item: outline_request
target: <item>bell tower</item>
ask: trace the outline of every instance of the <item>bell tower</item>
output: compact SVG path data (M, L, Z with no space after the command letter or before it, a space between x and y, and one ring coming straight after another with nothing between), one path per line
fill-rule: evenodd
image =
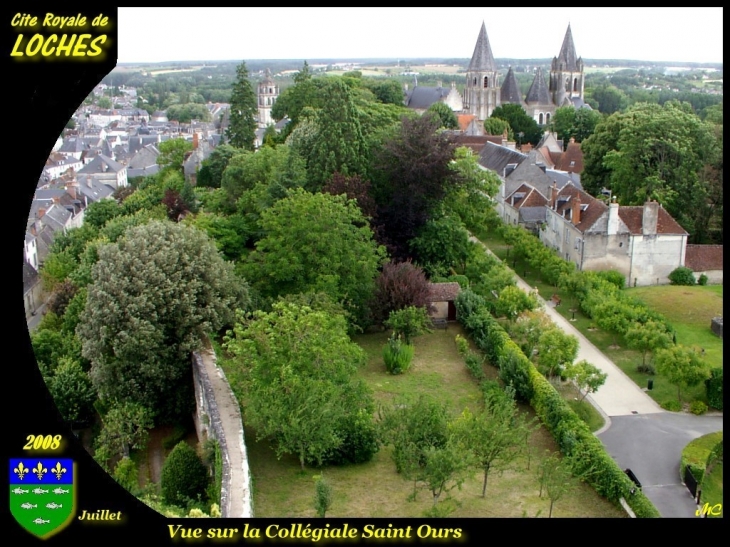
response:
M265 72L265 77L258 85L258 128L265 128L274 122L271 116L271 109L279 95L279 87L273 80L269 69L267 68Z
M500 106L500 100L501 92L496 64L492 53L485 26L483 22L469 67L467 68L464 108L469 114L475 115L478 120L482 121L488 118L496 107Z

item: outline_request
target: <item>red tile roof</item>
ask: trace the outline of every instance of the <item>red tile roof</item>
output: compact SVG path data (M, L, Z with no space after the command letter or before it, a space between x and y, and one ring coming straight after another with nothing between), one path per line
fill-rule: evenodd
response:
M696 272L715 270L723 270L723 245L708 245L686 244L685 266Z
M589 205L586 209L581 211L580 221L575 227L582 232L590 228L608 208L606 204L590 195L578 189L572 184L566 184L558 193L558 197L568 196L572 199L576 196L578 196L582 205ZM570 200L560 204L556 210L562 216L564 210L573 208Z
M471 122L477 117L471 114L461 114L457 115L457 119L460 130L465 131L468 127Z
M442 302L455 300L460 291L460 285L456 282L448 282L444 283L429 283L429 302Z
M643 206L619 206L619 217L627 225L632 235L638 235L642 234L643 218ZM658 210L657 229L657 234L688 234L669 214L661 205Z

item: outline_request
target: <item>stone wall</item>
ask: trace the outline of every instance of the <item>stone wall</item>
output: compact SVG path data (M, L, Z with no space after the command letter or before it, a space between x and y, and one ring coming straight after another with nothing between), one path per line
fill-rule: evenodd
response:
M220 446L222 464L221 499L221 517L226 518L253 518L253 490L244 437L243 425L238 404L223 371L215 365L215 354L211 351L203 355L199 352L193 352L192 357L194 384L196 400L196 410L194 418L198 439L201 443L210 438L215 439ZM220 409L224 405L231 406L232 399L235 410L225 417L226 423L224 427ZM216 398L216 394L229 400L219 402ZM211 377L211 368L217 372L217 377ZM212 359L212 367L206 361Z
M711 328L712 332L721 338L723 338L723 317L717 317L712 319L711 324Z

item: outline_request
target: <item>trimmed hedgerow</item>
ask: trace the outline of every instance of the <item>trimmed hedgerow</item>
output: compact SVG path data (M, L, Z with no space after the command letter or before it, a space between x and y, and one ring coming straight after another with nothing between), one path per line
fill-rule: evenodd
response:
M723 410L723 369L720 367L716 367L711 370L711 377L706 382L706 392L709 406L718 410Z

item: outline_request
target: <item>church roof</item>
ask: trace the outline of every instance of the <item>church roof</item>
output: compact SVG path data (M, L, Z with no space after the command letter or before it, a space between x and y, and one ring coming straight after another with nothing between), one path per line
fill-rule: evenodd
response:
M510 103L515 104L523 104L520 88L513 70L510 66L504 82L501 88L501 103L504 104Z
M442 87L416 86L418 87L414 87L407 100L407 106L414 109L427 109L433 104L442 100L449 95L450 89Z
M558 66L553 68L558 68L562 63L562 70L573 71L578 71L577 56L573 40L570 24L569 23L559 56L557 58L557 62Z
M527 103L542 104L551 104L551 99L543 74L542 67L538 67L532 84L528 92L525 100Z
M468 71L496 71L497 69L496 64L491 49L489 41L487 36L485 24L483 22L474 51L471 61L468 68Z

